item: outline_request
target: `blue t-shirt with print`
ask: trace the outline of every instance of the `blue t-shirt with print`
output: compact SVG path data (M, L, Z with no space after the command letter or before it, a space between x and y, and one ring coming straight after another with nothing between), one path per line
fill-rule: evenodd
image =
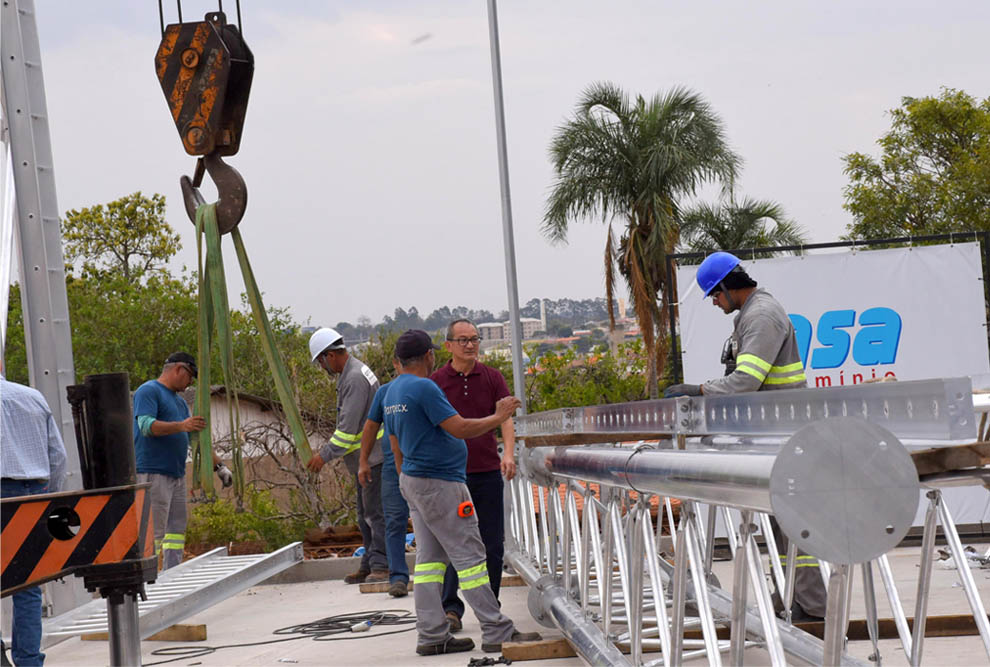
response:
M367 419L376 423L384 425L383 402L390 382L380 386L376 392L372 400L367 417ZM389 432L387 426L383 426L384 430L384 436L382 442L382 451L385 465L394 466L394 456L391 450L390 440L388 436Z
M383 400L383 413L387 430L397 437L403 458L402 473L415 477L433 478L459 482L466 482L467 446L463 440L453 437L438 425L457 413L441 389L431 380L408 374L403 374L389 383L389 389Z
M134 437L136 460L136 472L141 473L156 473L178 478L184 477L190 436L185 431L163 436L144 435L141 431L141 423L149 421L141 417L149 417L156 421L171 422L183 421L190 416L188 406L181 396L166 387L157 380L152 380L142 384L134 394Z

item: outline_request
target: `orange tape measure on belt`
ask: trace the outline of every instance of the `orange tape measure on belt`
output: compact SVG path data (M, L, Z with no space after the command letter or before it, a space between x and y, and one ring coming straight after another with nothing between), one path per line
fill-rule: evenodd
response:
M473 505L471 501L465 501L459 504L457 511L458 516L466 518L472 516L474 513L474 509Z

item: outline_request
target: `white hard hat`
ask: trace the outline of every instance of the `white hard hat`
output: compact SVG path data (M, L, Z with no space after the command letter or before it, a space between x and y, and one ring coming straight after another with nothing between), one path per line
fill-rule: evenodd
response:
M319 355L326 350L330 349L334 350L345 349L342 335L333 329L324 327L319 329L312 334L309 340L309 348L311 356L311 361L315 363Z

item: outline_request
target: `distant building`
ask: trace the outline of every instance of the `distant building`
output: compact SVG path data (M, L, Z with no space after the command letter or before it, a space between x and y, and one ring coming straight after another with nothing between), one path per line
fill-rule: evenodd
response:
M534 337L537 331L545 331L545 326L542 320L537 318L520 318L522 329L523 339L529 339ZM511 330L511 323L506 321L505 326L507 331Z
M509 341L511 338L511 321L499 323L494 322L482 323L476 325L479 336L483 341ZM537 318L524 318L520 319L522 330L524 340L532 339L536 333L543 330L543 322Z
M481 323L476 325L479 337L484 341L502 341L507 339L505 332L507 326L503 323L488 322L490 323Z

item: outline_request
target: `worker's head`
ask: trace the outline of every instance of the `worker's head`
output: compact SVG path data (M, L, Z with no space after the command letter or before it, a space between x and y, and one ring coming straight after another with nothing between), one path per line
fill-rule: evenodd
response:
M165 361L159 381L166 386L174 391L182 391L189 387L198 376L198 369L194 357L186 352L177 352L170 355Z
M447 327L445 347L451 354L455 361L464 363L476 361L479 355L480 347L480 339L477 328L470 319L454 319Z
M722 252L716 252L706 258L699 267L696 276L697 283L706 297L710 296L713 300L713 304L728 314L740 308L752 290L758 283L748 275L741 265L739 259L730 253Z
M312 362L318 365L328 372L339 374L346 363L348 355L342 336L333 329L324 327L319 329L310 336L309 347Z
M403 373L411 373L423 376L432 371L435 361L434 349L439 349L432 341L429 335L424 331L416 329L409 329L399 336L395 348L395 355L399 360Z

